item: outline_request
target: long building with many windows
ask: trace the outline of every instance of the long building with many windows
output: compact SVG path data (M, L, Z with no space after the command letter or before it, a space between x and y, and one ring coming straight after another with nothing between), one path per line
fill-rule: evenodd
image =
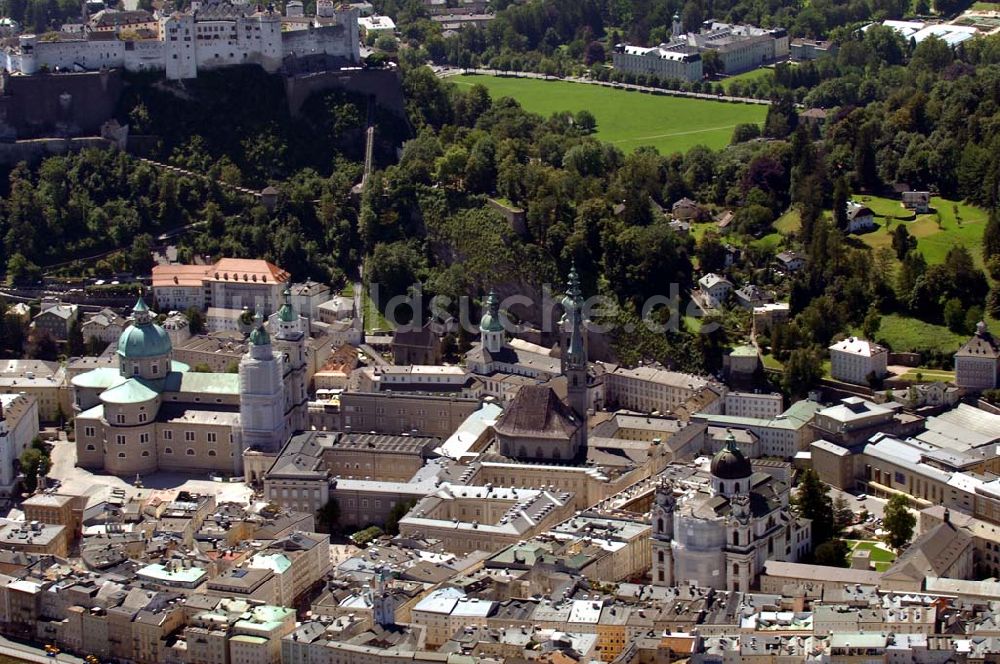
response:
M280 69L287 58L331 58L349 66L360 63L358 11L347 5L337 8L331 0L319 0L314 18L282 16L273 7L223 2L207 3L191 11L162 13L155 22L156 35L143 39L131 31L132 37L121 31L97 31L50 39L31 34L21 35L14 47L0 51L0 68L12 73L31 75L54 71L75 71L122 68L128 71L163 71L168 79L191 79L197 77L199 70L255 63L272 74Z

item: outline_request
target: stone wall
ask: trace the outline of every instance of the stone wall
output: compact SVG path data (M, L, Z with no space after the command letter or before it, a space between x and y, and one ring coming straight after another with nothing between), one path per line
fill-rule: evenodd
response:
M9 138L30 138L42 136L78 135L98 135L103 124L112 117L122 91L122 82L119 70L100 71L77 73L43 74L32 76L0 76L0 134Z
M393 69L366 70L356 69L295 74L289 75L285 80L286 94L291 114L296 116L304 103L312 94L334 89L341 89L369 96L374 96L377 104L405 119L405 107L400 76L397 70Z
M5 143L0 143L0 165L11 166L23 161L31 163L37 162L49 156L65 154L89 148L104 149L110 149L114 146L112 142L103 138L94 136L75 138L45 138Z

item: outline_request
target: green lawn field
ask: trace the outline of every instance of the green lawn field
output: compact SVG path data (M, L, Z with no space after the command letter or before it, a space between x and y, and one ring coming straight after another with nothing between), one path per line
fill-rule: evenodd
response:
M889 568L896 559L896 555L882 547L881 543L865 540L846 540L852 551L860 549L871 551L871 560L877 572L883 572Z
M876 249L891 245L891 233L897 225L904 224L911 235L917 239L919 249L930 264L942 263L951 246L961 244L968 248L978 265L982 263L982 239L988 214L981 208L959 202L938 198L931 198L931 214L916 215L902 208L898 201L872 196L855 196L855 200L861 201L875 212L878 230L857 236L866 244Z
M927 322L919 319L894 313L883 315L876 339L886 341L894 351L938 351L950 353L954 351L968 340L968 335L957 335L945 326ZM860 329L855 329L855 333L860 334ZM928 374L927 379L932 379Z
M717 150L728 145L735 126L741 123L763 123L768 108L762 105L742 104L644 93L571 82L481 75L463 75L447 79L460 86L485 85L494 98L513 97L527 110L547 117L555 112L589 110L597 120L597 138L617 145L627 153L643 145L655 146L662 154L685 151L700 143Z
M955 371L950 371L920 368L916 368L908 371L900 377L903 380L914 382L932 381L951 382L955 382Z
M770 68L760 68L725 78L722 82L728 93L731 84L735 82L747 82L773 76L774 70Z

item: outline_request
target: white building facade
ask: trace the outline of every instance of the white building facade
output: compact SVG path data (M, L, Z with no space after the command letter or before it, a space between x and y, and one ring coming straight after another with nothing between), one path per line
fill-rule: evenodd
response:
M796 518L789 510L789 486L764 473L754 473L750 463L737 448L731 436L724 447L711 461L711 478L709 487L685 490L678 495L672 482L664 481L657 487L652 510L652 579L654 585L672 586L680 582L723 590L748 592L759 576L767 560L796 561L811 549L811 522Z
M20 456L24 451L39 434L39 415L37 399L33 395L23 394L2 394L0 398L0 495L10 495L15 492L18 478L18 469Z
M829 347L831 364L831 375L835 380L862 385L868 384L870 377L881 378L886 375L888 362L888 350L882 346L866 340L855 337L849 337Z
M282 16L271 8L250 13L248 9L235 5L217 5L193 12L177 12L159 17L159 38L142 40L104 39L74 39L43 41L35 35L22 35L17 46L0 53L0 68L27 75L57 69L74 71L107 68L123 68L129 71L164 71L168 79L196 78L199 70L242 64L257 64L269 72L277 72L286 57L331 56L356 64L360 62L358 11L346 5L336 9L330 0L319 0L314 23L295 22L283 27Z
M663 80L674 79L686 81L700 81L703 74L701 54L688 52L674 48L667 44L649 48L629 45L617 45L612 56L615 69L636 74L654 75Z

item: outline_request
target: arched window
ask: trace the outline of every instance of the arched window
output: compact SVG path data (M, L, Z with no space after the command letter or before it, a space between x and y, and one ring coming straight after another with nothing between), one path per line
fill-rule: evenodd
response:
M740 542L739 541L739 535L738 531L734 531L732 534L732 544L735 546L739 546Z
M664 563L664 553L661 549L661 551L658 551L658 561L660 564Z
M732 574L734 578L734 581L738 578L739 574L739 569L738 564L734 563L732 569Z
M211 457L215 457L216 455L216 454L215 450L209 450L208 452L208 456Z
M535 456L537 458L542 458L544 457L544 453L543 449L540 445L536 447Z
M657 532L663 533L664 529L664 520L660 517L657 521Z
M736 493L740 493L740 483L738 482L737 481L734 485L734 492Z
M95 446L93 444L90 444L86 445L86 450L88 451L92 451L96 450Z
M173 452L171 447L168 447L164 448L164 454L168 455L172 455L174 453Z
M150 455L149 451L148 450L144 450L141 454L142 457L149 457Z
M192 448L188 448L185 453L185 454L189 456L194 456L195 454L195 452Z

